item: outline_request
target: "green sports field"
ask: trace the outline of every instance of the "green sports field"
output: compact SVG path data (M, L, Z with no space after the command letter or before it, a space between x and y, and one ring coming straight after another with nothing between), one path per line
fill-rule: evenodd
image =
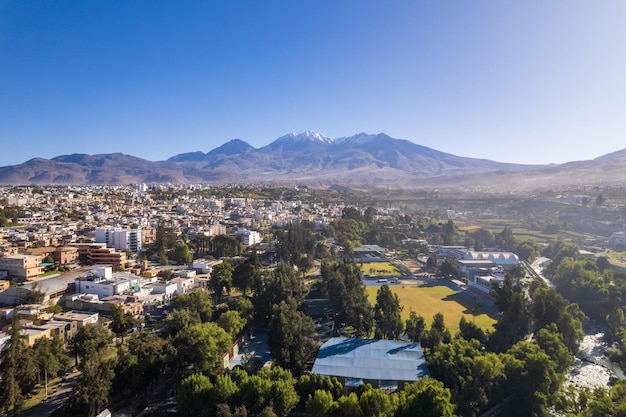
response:
M396 266L389 262L371 262L369 263L364 263L360 265L361 269L366 275L377 276L396 276L401 275L400 270Z
M424 317L429 326L432 322L432 318L436 313L440 312L444 315L444 319L446 326L453 335L458 331L460 318L465 315L466 320L473 321L480 327L486 330L493 331L493 326L496 322L495 318L488 316L484 311L480 310L476 316L472 315L472 302L466 298L459 295L449 288L445 286L412 286L392 285L390 288L392 292L397 293L401 304L403 306L402 319L408 319L411 310ZM374 305L376 300L376 294L379 286L368 286L366 288L370 302Z

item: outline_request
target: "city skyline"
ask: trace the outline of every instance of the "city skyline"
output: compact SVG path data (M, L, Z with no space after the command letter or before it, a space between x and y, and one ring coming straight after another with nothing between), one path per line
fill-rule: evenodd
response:
M626 35L626 5L618 2L589 3L581 1L527 2L520 4L454 1L443 4L402 1L390 5L381 2L323 1L313 3L236 1L223 4L210 2L169 3L165 2L45 3L11 1L0 3L0 137L3 143L0 166L15 165L35 157L51 158L70 153L94 154L120 152L156 162L184 152L209 151L236 137L258 148L289 132L315 131L334 139L363 132L386 134L458 156L484 158L502 162L545 164L590 159L625 148L626 121L620 113L626 104L626 53L619 43Z

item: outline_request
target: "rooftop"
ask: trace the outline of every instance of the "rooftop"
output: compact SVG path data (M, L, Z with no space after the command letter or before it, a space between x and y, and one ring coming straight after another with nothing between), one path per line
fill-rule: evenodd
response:
M311 372L323 375L373 380L414 381L429 374L421 347L419 343L389 340L367 339L335 337L328 340L320 349Z

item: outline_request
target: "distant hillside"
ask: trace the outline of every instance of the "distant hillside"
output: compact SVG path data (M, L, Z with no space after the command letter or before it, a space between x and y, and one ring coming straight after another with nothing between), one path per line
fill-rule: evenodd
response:
M546 166L501 163L484 159L468 158L442 152L402 139L392 138L382 133L373 135L364 133L333 140L311 131L299 134L288 134L258 149L239 139L232 140L206 153L200 151L178 154L165 161L154 162L120 153L94 155L76 154L59 156L50 160L36 158L19 165L0 167L0 184L11 185L23 184L56 185L73 184L100 184L117 185L137 183L255 183L265 182L309 185L322 187L336 185L356 188L379 187L411 188L458 187L468 190L498 191L582 184L618 183L626 181L626 149L593 160Z

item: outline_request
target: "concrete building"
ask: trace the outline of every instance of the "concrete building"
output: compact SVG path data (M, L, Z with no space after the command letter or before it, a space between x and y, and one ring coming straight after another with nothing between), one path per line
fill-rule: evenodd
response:
M17 281L30 281L36 279L43 271L40 265L42 261L41 256L16 254L15 255L11 255L0 257L0 271L6 271L8 278Z
M75 289L77 293L95 294L100 298L102 298L114 295L118 295L130 290L134 287L138 289L141 282L141 278L130 274L113 274L110 267L96 268L95 274L90 270L87 276L75 278Z
M613 232L609 240L609 244L614 248L617 246L626 246L626 231L620 231L616 232Z
M79 243L74 245L78 250L79 257L93 264L113 265L121 268L125 267L127 260L126 253L122 251L116 251L115 249L106 247L106 243Z
M242 242L244 245L249 246L254 245L261 242L262 238L259 232L246 229L240 228L232 235L237 236L242 236L243 239Z
M42 260L49 256L57 263L61 265L65 265L70 264L77 262L78 258L78 250L76 247L62 246L57 247L51 246L46 246L48 247L32 248L26 249L23 254L30 255L40 256Z
M192 268L201 274L210 274L212 271L214 266L222 262L222 260L214 260L198 259L193 261Z
M138 252L142 247L142 233L141 229L106 228L96 228L96 236L95 234L96 243L106 243L107 247L113 248L117 250L129 250L132 252Z

